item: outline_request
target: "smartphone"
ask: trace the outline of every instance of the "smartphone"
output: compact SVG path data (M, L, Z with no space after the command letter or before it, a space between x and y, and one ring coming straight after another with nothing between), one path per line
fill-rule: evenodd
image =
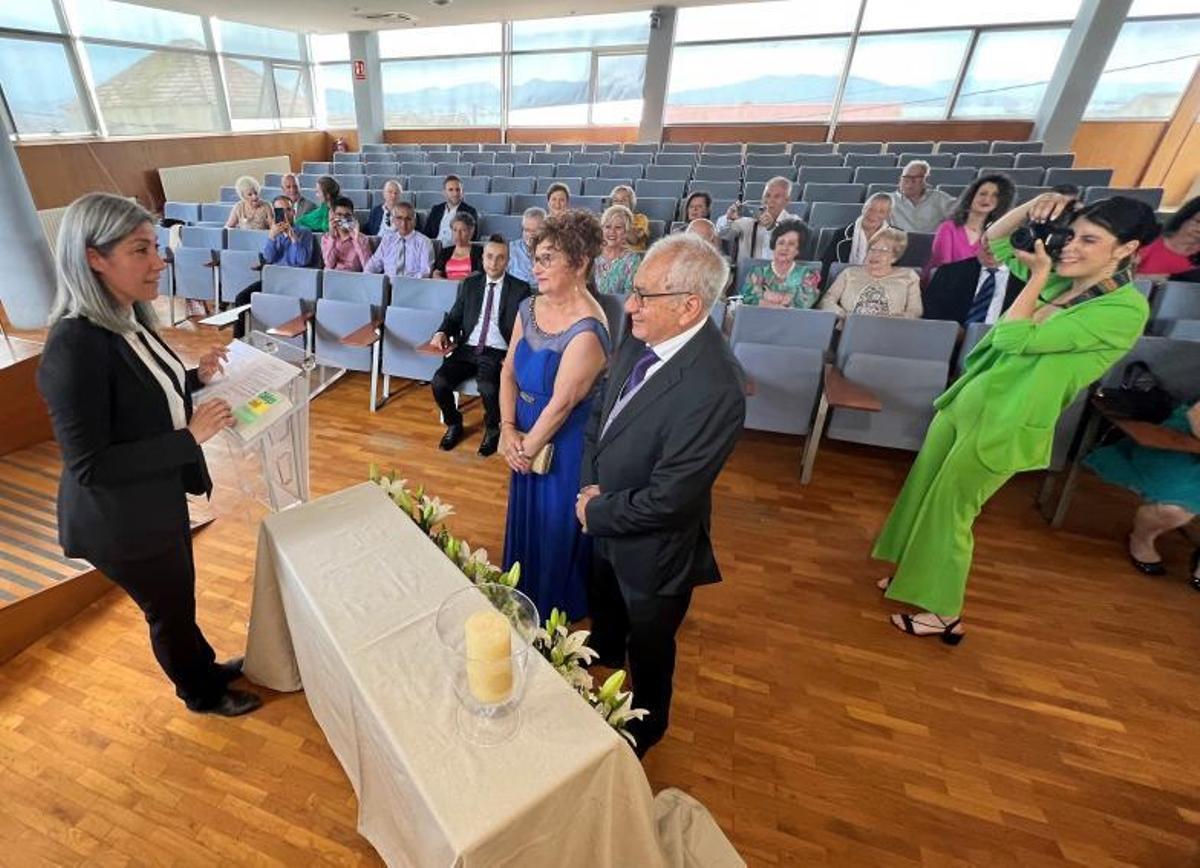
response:
M277 207L274 207L274 219L276 223L282 223L286 222L286 209Z

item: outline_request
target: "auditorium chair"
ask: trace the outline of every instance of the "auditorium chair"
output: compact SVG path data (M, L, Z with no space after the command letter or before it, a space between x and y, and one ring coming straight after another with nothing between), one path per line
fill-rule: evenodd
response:
M325 271L323 275L321 297L317 300L313 325L314 353L319 364L354 371L369 372L371 376L370 411L374 412L377 406L379 365L381 349L380 329L388 299L387 292L388 282L384 275L341 271Z
M1084 189L1082 199L1085 205L1115 196L1122 196L1139 200L1144 202L1157 211L1161 204L1164 190L1160 187L1123 188L1103 186L1091 186Z
M801 154L816 155L833 155L835 146L833 142L792 142L790 148L790 153L793 155Z
M235 203L239 201L240 195L235 187L229 186L221 186L219 192L219 202Z
M1011 168L1014 164L1014 155L998 153L962 153L956 155L955 168L970 168L991 167L1000 169Z
M480 215L487 214L508 215L510 205L510 195L505 193L487 193L485 194L475 194L470 197L468 204L475 208Z
M797 184L802 187L808 183L834 184L839 183L850 183L855 181L855 169L844 167L825 167L801 166L796 177ZM893 177L898 174L895 169L891 170Z
M948 154L973 153L986 153L990 151L991 145L990 141L978 140L973 141L943 141L938 143L937 153Z
M772 143L749 143L746 145L745 152L748 158L752 155L788 154L789 145L785 142L774 142Z
M1167 281L1155 295L1151 304L1151 314L1146 334L1161 336L1169 336L1178 321L1200 320L1200 285L1178 281Z
M682 197L686 188L686 180L670 180L638 179L635 183L634 188L638 197L667 197L677 199Z
M573 178L577 179L597 177L600 165L597 163L573 163L565 165L561 164L556 166L555 176L559 178Z
M852 168L857 168L862 166L883 167L895 167L897 163L897 155L893 154L857 153L847 153L845 159L844 166Z
M844 167L845 156L840 154L812 154L803 152L798 154L793 154L793 165L800 167L810 166L817 167Z
M832 342L838 315L828 311L772 308L740 305L732 311L733 323L730 338L730 348L741 364L746 377L746 403L745 428L804 436L810 432L822 382L826 355Z
M797 173L796 167L790 166L746 166L744 172L744 180L748 182L765 182L775 177L784 177L792 181L796 181Z
M677 181L684 182L690 179L694 168L691 164L685 165L666 165L654 164L646 167L644 177L649 180L660 181Z
M533 177L492 177L491 188L492 193L517 194L531 194L535 192L537 179Z
M403 307L442 311L448 311L455 301L458 282L453 280L404 277L394 277L392 281L391 305Z
M1074 167L1075 153L1017 153L1014 165L1019 168L1032 167L1038 167L1046 169L1063 168L1069 168Z
M1078 187L1105 187L1111 184L1113 172L1111 168L1050 168L1045 171L1044 185L1053 186L1061 184L1072 184Z
M983 166L978 169L977 177L989 174L1003 174L1016 185L1034 187L1043 185L1045 173L1043 169L1037 167L1019 168L997 168L989 166Z
M613 188L619 185L634 187L634 179L629 177L613 178L602 177L583 179L583 195L594 196L608 196Z
M718 166L701 164L696 167L692 176L695 181L726 182L740 182L742 177L742 170L740 166Z
M934 150L935 143L931 141L903 141L899 142L887 142L883 152L901 155L901 164L903 161L903 155L932 154Z
M506 163L497 163L493 164L474 164L474 175L488 177L512 177L514 174L515 165Z
M639 163L617 163L614 158L614 163L610 165L602 164L599 169L598 178L605 178L636 179L644 176L645 166Z
M555 165L551 163L532 163L523 165L519 164L514 166L513 177L554 177Z
M866 185L881 184L888 184L895 188L903 170L899 167L882 167L864 166L853 170L853 182Z
M736 180L724 181L700 180L693 180L687 183L687 195L699 191L704 191L715 197L736 199L741 197L742 183Z
M532 154L528 152L521 152L499 152L496 156L496 164L530 164L532 161Z
M1045 143L1041 141L1026 141L996 140L992 142L991 149L993 153L1009 153L1013 154L1030 153L1041 153Z
M499 234L511 243L518 241L522 236L522 216L502 213L487 213L480 216L478 237L485 239L494 234Z
M865 195L865 185L852 183L830 183L808 182L802 186L801 200L812 202L839 202L862 203Z
M201 203L200 208L200 221L222 224L228 219L233 206L231 203Z
M277 265L264 265L262 271L262 291L251 295L251 328L262 331L278 339L307 350L311 350L311 322L320 290L322 274L321 270Z
M537 178L535 184L535 193L546 195L552 186L565 186L569 191L572 197L581 195L583 182L582 178L572 177L552 177L550 178Z
M956 157L955 154L922 153L912 152L906 152L901 154L897 162L897 167L902 168L912 161L916 160L920 160L929 164L931 169L938 168L953 168Z

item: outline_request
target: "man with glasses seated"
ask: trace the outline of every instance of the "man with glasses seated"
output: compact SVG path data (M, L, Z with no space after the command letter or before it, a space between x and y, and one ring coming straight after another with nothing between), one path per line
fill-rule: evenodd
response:
M620 667L627 657L638 704L650 712L646 718L628 724L640 758L667 732L675 656L675 635L684 618L695 586L721 581L710 538L711 488L742 431L745 412L744 378L739 364L708 313L728 280L728 265L712 245L693 233L667 235L648 250L624 306L631 319L631 332L612 361L603 394L595 401L586 436L577 517L594 542L593 571L588 590L588 609L592 619L592 643L602 665Z
M757 216L741 216L741 202L736 202L716 221L716 228L721 238L727 240L737 240L736 257L738 261L747 258L771 258L770 236L777 223L784 220L798 220L797 216L788 212L787 208L790 202L791 183L786 177L776 176L766 183L762 196L761 209Z
M385 233L381 242L363 270L370 273L383 273L391 277L426 278L430 276L433 260L433 249L431 240L415 230L416 212L412 205L406 202L399 202L393 207L391 224L396 231Z
M892 200L891 215L887 221L890 225L903 231L932 234L943 221L949 217L956 203L956 199L945 192L928 187L926 182L931 166L924 160L913 160L903 168L899 183L899 189L891 194Z
M532 260L534 240L546 220L546 211L539 207L532 207L525 210L522 216L522 237L509 245L508 273L516 278L529 284L532 289L536 290L538 286Z
M340 197L335 201L333 213L329 222L329 231L321 238L321 251L325 269L361 272L372 254L366 235L361 232L355 213L353 201L348 198Z

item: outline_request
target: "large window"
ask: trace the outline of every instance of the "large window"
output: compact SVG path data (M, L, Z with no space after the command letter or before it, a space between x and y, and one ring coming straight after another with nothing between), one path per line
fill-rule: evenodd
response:
M221 20L220 27L221 51L228 54L252 55L297 61L302 60L301 38L298 33Z
M204 50L208 49L201 16L163 10L110 0L73 0L77 29L81 36L163 46Z
M92 125L85 107L78 94L76 79L71 66L66 45L57 41L21 40L0 38L0 84L18 135L77 134L92 132Z
M680 46L675 49L666 102L665 121L670 124L828 121L830 116L848 44L848 38L833 38L708 45Z
M137 135L211 131L223 128L217 85L211 56L205 53L177 52L87 43L86 50L92 73L97 101L108 132L113 135Z
M1084 115L1085 119L1128 118L1166 118L1172 115L1183 92L1195 71L1200 51L1200 18L1169 21L1127 21L1123 26Z
M1066 27L1033 30L1004 30L984 32L978 38L952 112L954 118L998 118L1031 117L1036 113L1057 63L1068 33ZM1021 58L1021 63L1015 63L1013 58Z
M382 63L385 124L390 127L432 127L499 126L502 112L501 63L499 56L486 56L405 61L386 61Z
M326 128L352 128L357 124L350 61L348 34L344 34L314 35L310 37L310 48L312 59L318 64L314 66L317 114Z
M1072 21L1078 10L1081 0L1003 0L999 2L971 2L967 0L922 0L918 2L900 2L896 0L867 0L862 25L862 32L895 31L1009 24L1026 24Z
M971 36L969 30L864 36L858 40L842 99L839 121L940 119L945 116L956 78Z
M744 39L778 39L782 37L827 34L850 34L857 16L857 2L815 3L810 0L773 0L773 2L731 4L715 6L681 8L677 14L675 40L678 44Z
M579 126L591 124L635 125L640 122L646 61L645 48L650 32L649 11L512 22L512 51L510 58L510 102L507 122L513 126Z

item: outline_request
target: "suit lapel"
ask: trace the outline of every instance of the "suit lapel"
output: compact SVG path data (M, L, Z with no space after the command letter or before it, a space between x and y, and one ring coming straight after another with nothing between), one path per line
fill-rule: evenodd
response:
M611 442L631 423L637 418L640 410L653 405L682 379L684 370L692 364L699 353L706 338L711 320L692 339L647 380L642 385L608 427L598 445L599 451ZM604 420L608 419L621 388L645 346L641 341L629 341L637 347L636 352L628 351L620 372L620 377L607 389Z

